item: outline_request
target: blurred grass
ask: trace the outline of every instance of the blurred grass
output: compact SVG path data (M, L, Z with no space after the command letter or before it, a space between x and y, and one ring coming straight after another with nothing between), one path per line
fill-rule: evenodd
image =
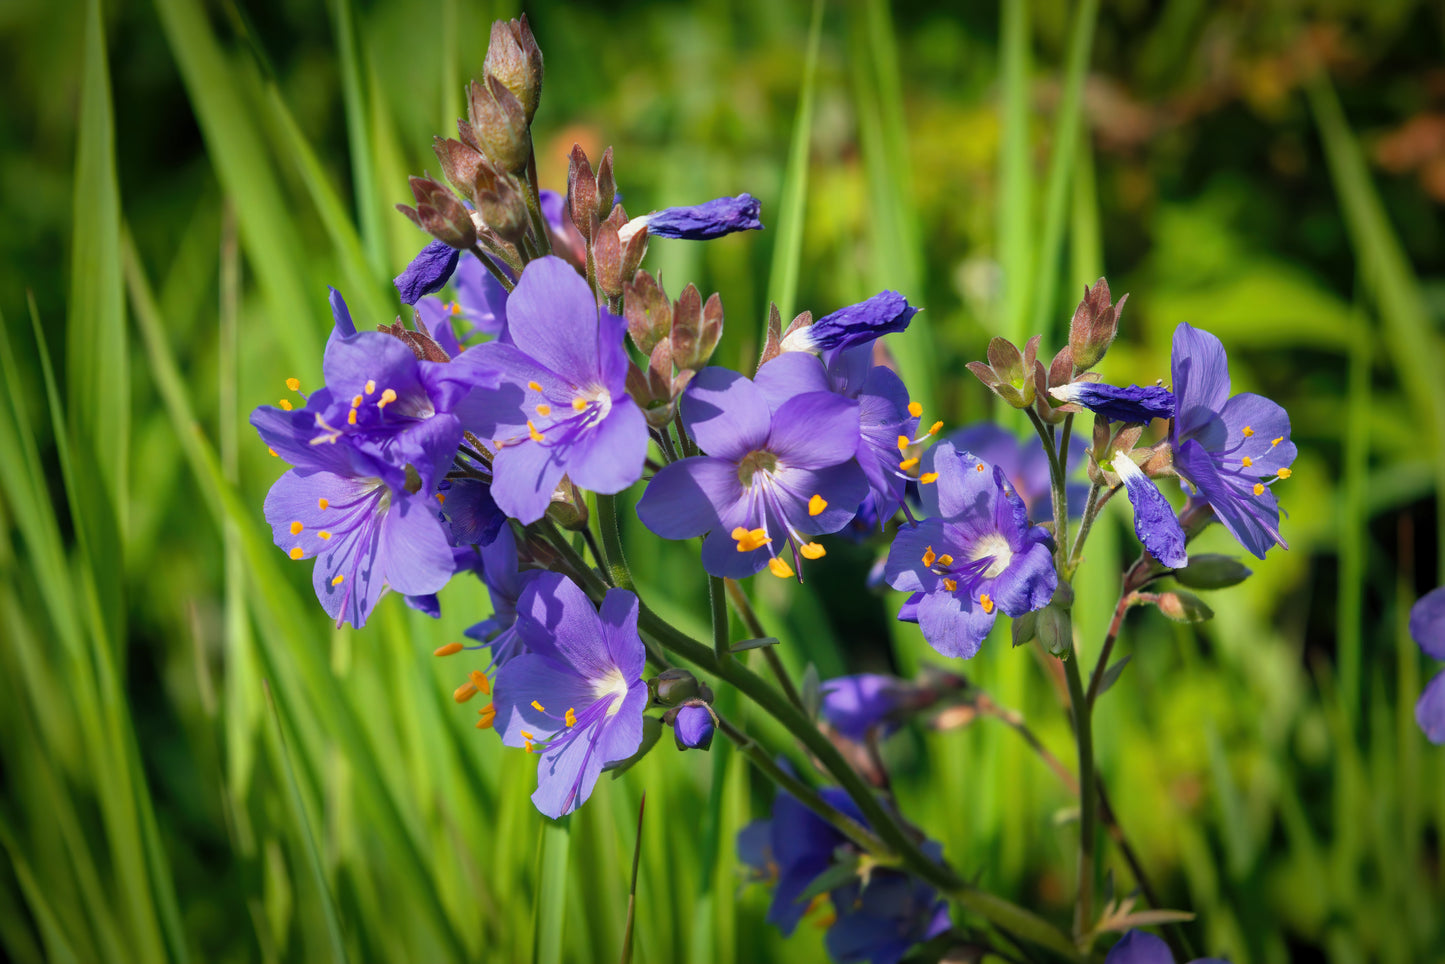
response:
M532 760L501 750L448 695L467 667L429 655L486 612L476 584L449 586L437 624L386 599L366 632L331 630L303 573L272 548L259 505L278 470L244 420L294 376L314 385L332 282L359 317L387 323L398 312L388 281L424 239L391 209L461 105L460 83L480 67L489 16L515 11L451 3L424 14L401 0L213 8L196 1L22 3L0 12L0 48L12 55L0 165L12 225L0 266L0 662L3 668L0 944L13 960L599 960L621 953L639 797L646 788L634 961L820 959L822 930L807 923L787 942L763 924L767 894L738 888L735 832L767 808L768 791L734 754L656 752L558 828L531 808ZM1439 205L1418 182L1370 168L1380 132L1440 107L1421 78L1439 57L1428 4L1341 3L1334 22L1175 1L1156 14L1053 0L944 12L908 3L629 3L622 33L610 6L534 11L550 73L536 132L544 176L559 188L569 145L617 146L620 183L632 213L749 189L763 199L767 232L702 246L657 242L650 257L676 294L688 280L723 294L729 318L721 356L746 368L771 300L818 315L891 286L928 309L893 349L916 396L953 426L990 410L961 368L996 330L1056 350L1078 289L1103 273L1131 298L1106 374L1139 382L1167 375L1168 334L1183 319L1206 326L1229 345L1235 389L1267 392L1289 408L1302 455L1283 495L1290 553L1274 553L1199 632L1136 614L1121 645L1135 659L1098 711L1098 759L1121 820L1171 904L1196 910L1195 941L1234 960L1440 960L1445 765L1410 717L1425 672L1402 621L1412 595L1438 582L1445 416L1436 382L1445 299ZM1059 917L1073 891L1071 799L1012 733L983 719L960 731L904 731L888 747L904 812L939 838L963 874ZM799 590L768 580L751 588L791 670L914 669L937 658L886 601L856 592L873 550L839 543ZM1005 628L966 669L1067 761L1072 755L1054 681L1031 651L1009 651ZM707 587L682 545L656 543L632 524L623 535L640 584L663 615L704 634ZM1092 659L1132 537L1121 507L1093 535L1075 620ZM1238 552L1216 528L1200 548ZM1299 65L1345 65L1332 80ZM1128 869L1105 849L1122 889Z

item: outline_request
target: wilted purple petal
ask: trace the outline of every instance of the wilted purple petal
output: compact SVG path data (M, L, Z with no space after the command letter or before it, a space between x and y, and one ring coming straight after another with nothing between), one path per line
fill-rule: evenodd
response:
M422 297L440 290L450 278L456 269L460 252L439 240L433 240L424 247L401 274L393 280L403 304L413 305Z
M800 351L821 352L867 344L886 334L905 330L918 309L911 306L903 296L895 291L887 290L859 303L838 310L789 335L783 342L784 351Z
M1139 540L1159 562L1171 569L1178 569L1187 566L1186 537L1174 510L1156 486L1140 469L1126 453L1116 453L1112 462L1113 469L1125 486L1128 497L1134 509L1134 527Z
M1175 410L1175 399L1170 390L1161 386L1136 386L1119 387L1097 382L1075 382L1051 390L1051 394L1065 402L1080 405L1113 421L1128 423L1147 423L1156 418L1171 418Z
M733 197L722 197L694 206L667 208L634 220L647 226L649 237L696 240L707 240L744 230L760 230L763 226L759 219L760 201L747 193Z

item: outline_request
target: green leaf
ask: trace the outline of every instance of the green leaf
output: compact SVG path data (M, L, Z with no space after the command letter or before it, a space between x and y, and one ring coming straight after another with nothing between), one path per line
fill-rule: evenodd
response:
M779 639L769 636L744 640L734 644L729 647L729 651L736 654L749 650L779 645Z
M1132 658L1132 654L1127 654L1108 667L1100 681L1100 686L1096 694L1096 698L1109 690L1119 678Z

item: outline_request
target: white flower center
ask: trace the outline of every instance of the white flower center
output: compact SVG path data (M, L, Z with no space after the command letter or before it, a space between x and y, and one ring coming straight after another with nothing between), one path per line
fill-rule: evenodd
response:
M985 578L994 578L1004 571L1011 563L1013 552L1007 541L1001 534L993 533L982 538L975 544L971 556L972 561L976 561L986 557L993 557L993 561L981 575Z
M619 669L614 668L593 684L593 689L595 700L601 700L610 696L615 697L607 711L607 718L614 716L621 710L624 700L629 690L629 685Z

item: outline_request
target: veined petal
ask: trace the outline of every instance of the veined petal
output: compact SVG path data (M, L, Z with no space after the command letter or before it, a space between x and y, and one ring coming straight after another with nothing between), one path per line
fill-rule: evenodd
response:
M561 450L526 438L501 448L494 456L491 494L496 503L508 516L528 525L541 519L550 504L552 495L566 472Z
M752 451L763 447L767 440L772 418L766 398L752 382L740 374L717 366L710 366L697 373L688 386L680 403L683 422L688 432L706 454L736 462Z
M718 526L722 510L736 505L744 498L736 464L719 458L690 457L664 467L649 483L636 507L639 518L654 534L666 539L685 539L702 534Z
M995 623L995 612L986 612L965 593L952 593L941 589L925 595L918 606L917 619L926 641L939 653L946 656L967 659L975 655Z
M766 399L771 410L775 412L787 401L799 395L815 392L828 392L834 390L823 363L817 356L807 352L785 352L761 366L754 378L753 382Z
M1252 393L1241 393L1230 398L1220 411L1220 422L1226 433L1225 442L1217 448L1228 464L1241 465L1246 458L1251 464L1239 469L1242 474L1266 478L1274 476L1278 469L1291 465L1296 458L1296 446L1290 439L1290 422L1287 412L1271 399ZM1204 439L1199 438L1206 448L1211 447Z
M641 478L649 440L648 428L643 414L631 397L623 395L612 400L610 412L597 423L580 432L571 446L566 460L567 470L573 482L585 490L605 494L612 494L623 491Z
M596 609L583 591L567 577L549 572L540 574L523 592L518 604L518 619L528 646L535 651L558 660L588 681L599 682L618 671L607 648L603 624Z
M454 571L452 550L447 541L441 523L433 513L429 495L420 493L407 499L393 499L381 525L378 556L388 583L394 589L409 596L436 592L446 585Z
M797 396L784 403L772 416L767 448L789 467L820 469L846 462L856 454L860 435L858 402L829 392Z
M413 305L422 297L440 290L445 284L457 267L459 251L438 240L433 240L424 247L401 274L393 280L403 303Z
M599 350L602 336L612 337L616 330L606 331L599 323L599 309L588 283L566 261L551 255L530 262L507 301L508 331L514 345L537 362L578 387L600 383Z
M1213 508L1217 517L1242 546L1259 558L1264 560L1266 551L1274 544L1289 548L1278 532L1279 510L1271 490L1265 487L1257 496L1242 479L1237 488L1218 470L1213 457L1196 441L1191 438L1175 449L1175 469L1199 490L1200 494Z
M599 610L599 616L610 660L628 681L640 679L645 668L646 652L638 632L639 603L636 595L629 591L615 588L608 591Z
M721 197L698 205L663 209L637 219L645 223L650 237L695 240L707 240L744 230L760 230L763 226L759 218L760 201L745 192L735 197Z
M1206 331L1181 323L1174 332L1171 356L1172 383L1177 402L1172 435L1177 440L1189 439L1215 417L1229 396L1230 384L1225 350L1217 337Z

